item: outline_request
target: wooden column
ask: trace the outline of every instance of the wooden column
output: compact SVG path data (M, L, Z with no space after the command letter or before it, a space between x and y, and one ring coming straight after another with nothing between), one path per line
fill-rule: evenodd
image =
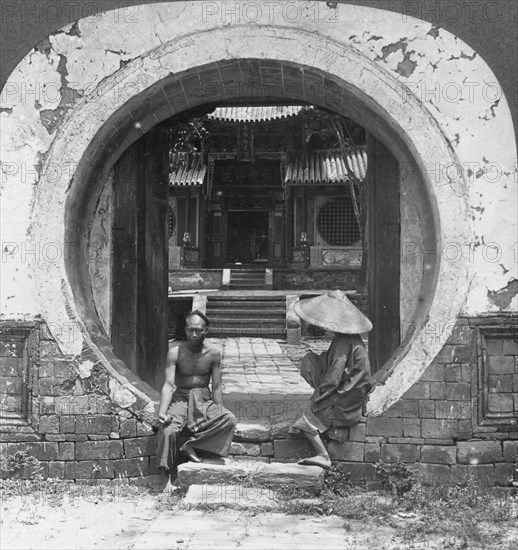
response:
M374 327L369 334L369 354L373 373L381 368L400 344L400 219L399 162L385 146L371 135L367 135L368 171L367 175L368 215L368 267L367 265L369 315Z
M302 227L301 231L307 233L307 193L304 184L301 188L301 200L302 204L301 209L301 223Z
M284 235L285 211L285 207L284 203L276 203L274 211L270 215L270 233L273 237L273 265L277 267L283 267Z
M138 312L138 365L137 374L145 381L158 388L162 379L167 351L167 298L168 294L167 229L167 213L168 191L166 135L157 129L145 135L142 139L142 152L141 173L139 184L139 213L138 292L137 308Z
M114 167L113 281L112 316L113 320L112 341L116 355L123 360L132 371L155 388L159 388L163 375L167 350L168 241L167 222L168 181L167 174L167 139L157 128L150 132L126 151Z
M133 372L137 372L137 354L136 350L137 332L137 184L139 177L140 147L136 143L124 153L114 167L113 190L113 223L112 227L113 247L112 278L112 325L111 336L114 352Z
M293 225L293 200L290 186L288 188L285 200L285 213L286 211L284 226L285 235L284 239L285 245L284 249L285 259L285 266L289 266L291 264L293 252L292 251L294 244L294 240L292 235L293 231L292 227Z

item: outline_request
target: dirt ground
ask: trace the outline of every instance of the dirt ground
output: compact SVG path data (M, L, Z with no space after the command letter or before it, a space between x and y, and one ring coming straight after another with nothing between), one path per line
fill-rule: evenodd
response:
M373 496L362 495L347 502L349 517L325 514L325 510L299 508L297 513L262 512L257 510L191 510L182 506L180 496L165 497L140 489L115 491L92 487L86 490L69 486L65 492L37 492L24 496L14 494L2 495L0 527L0 546L2 550L33 549L133 549L138 550L176 548L180 550L204 550L208 548L251 549L288 549L339 548L343 550L432 550L457 549L514 550L518 547L518 502L508 501L516 510L496 523L479 521L481 511L457 525L433 522L422 513L409 511L392 503L389 496L377 494Z
M99 499L95 493L89 491L82 494L69 494L64 496L60 504L43 494L32 496L17 496L2 500L0 526L0 546L3 550L14 549L126 549L132 548L136 536L146 530L159 513L156 497L143 493L139 495L123 495Z

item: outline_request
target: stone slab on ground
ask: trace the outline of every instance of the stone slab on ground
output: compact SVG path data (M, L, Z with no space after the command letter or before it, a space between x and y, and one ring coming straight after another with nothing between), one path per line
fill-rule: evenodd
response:
M236 510L259 510L263 511L276 509L279 505L279 500L276 494L272 489L268 489L257 487L249 487L242 485L232 485L224 483L225 484L213 484L191 485L182 503L191 507L211 505Z
M316 493L320 491L323 485L324 470L317 466L303 466L295 464L273 462L269 463L253 461L235 461L228 459L217 459L198 463L188 462L178 466L178 479L182 485L209 484L217 485L222 484L234 485L236 482L253 481L253 484L274 489L286 485L300 487Z
M138 537L132 550L169 550L173 548L180 550L232 549L247 550L313 550L319 547L330 550L347 548L347 534L344 528L344 519L335 516L323 517L307 517L282 514L255 515L251 517L243 513L228 511L208 514L201 511L165 511L155 520L146 533Z

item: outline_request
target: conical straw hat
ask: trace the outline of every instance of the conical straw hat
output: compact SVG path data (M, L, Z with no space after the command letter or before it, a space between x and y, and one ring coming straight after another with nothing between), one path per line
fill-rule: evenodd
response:
M371 322L347 297L343 291L337 290L312 298L302 300L294 304L294 309L297 315L305 321L311 324L333 332L349 334L361 334L370 331L373 327Z

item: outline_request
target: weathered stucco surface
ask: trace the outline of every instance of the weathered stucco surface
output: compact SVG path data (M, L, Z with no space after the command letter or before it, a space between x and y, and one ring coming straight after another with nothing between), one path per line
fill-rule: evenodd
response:
M232 13L236 3L177 3L140 6L136 20L116 20L110 11L95 20L82 20L56 33L25 57L11 76L2 94L2 265L1 314L7 318L43 316L51 328L71 323L77 330L75 339L56 337L65 355L77 355L89 338L76 307L65 268L65 257L76 243L65 243L65 200L73 181L74 171L87 146L104 122L138 93L170 74L219 60L244 57L285 60L314 67L343 79L364 93L375 112L384 113L410 143L438 212L440 240L437 250L423 251L429 270L440 259L438 295L430 309L428 323L442 323L444 335L430 343L424 330L416 334L412 347L384 386L377 389L370 403L370 412L379 412L397 399L419 376L445 342L449 326L461 308L467 315L516 308L516 204L516 147L509 108L488 65L464 43L447 32L422 21L379 10L341 5L336 11L319 4L299 2L291 13L270 3L256 2L257 11ZM135 120L135 126L144 131L155 122ZM499 299L506 288L508 300ZM418 171L410 161L406 169Z

